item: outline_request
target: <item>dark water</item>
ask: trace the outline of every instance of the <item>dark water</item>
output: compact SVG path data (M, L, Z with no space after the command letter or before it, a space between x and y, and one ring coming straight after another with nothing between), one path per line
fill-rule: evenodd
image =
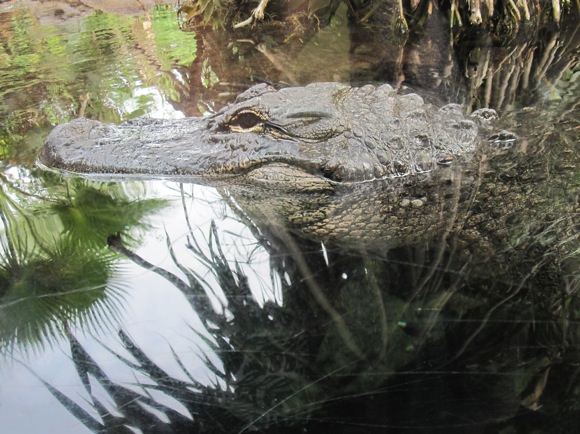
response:
M2 221L0 276L0 431L8 433L115 432L341 432L577 432L580 416L580 322L578 255L578 40L576 24L529 30L504 40L449 34L447 22L435 12L419 29L404 38L390 34L380 13L358 26L348 17L345 5L317 20L297 14L280 23L234 33L206 28L181 32L173 8L158 7L138 16L83 10L72 14L0 5L0 214ZM322 81L383 82L414 89L432 101L463 103L467 109L496 107L508 127L527 137L516 148L491 160L489 177L478 187L471 220L462 228L397 246L366 237L365 215L373 212L356 202L346 203L354 216L350 236L330 243L262 218L271 197L250 199L231 190L162 181L102 183L44 172L33 163L50 128L81 115L113 123L143 115L167 118L197 116L220 108L251 84L264 81L282 86Z

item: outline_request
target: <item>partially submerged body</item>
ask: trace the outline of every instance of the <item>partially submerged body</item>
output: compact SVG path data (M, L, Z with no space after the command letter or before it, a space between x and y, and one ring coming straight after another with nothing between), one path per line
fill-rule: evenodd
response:
M344 244L362 244L384 247L403 245L445 234L462 232L472 249L482 251L510 216L520 211L527 215L541 215L544 211L543 198L528 189L535 176L522 183L518 178L526 173L522 170L506 177L500 171L513 172L516 164L511 156L504 158L505 150L518 148L518 138L493 126L494 110L483 109L466 116L455 103L438 108L415 94L399 95L388 85L355 88L337 83L318 83L307 86L277 90L265 85L258 85L241 94L234 103L209 117L174 120L139 119L116 126L82 119L57 127L48 138L40 158L45 166L91 176L121 178L129 176L166 178L216 186L252 219L296 231L313 239ZM477 234L484 226L486 235Z

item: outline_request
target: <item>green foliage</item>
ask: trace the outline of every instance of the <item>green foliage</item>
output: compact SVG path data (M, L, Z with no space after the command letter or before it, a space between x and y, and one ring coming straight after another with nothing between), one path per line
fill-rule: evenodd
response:
M45 135L51 126L68 121L80 115L111 122L117 122L146 114L155 109L155 98L148 88L152 86L160 90L165 98L179 101L178 87L183 85L176 80L173 69L190 65L196 57L195 35L182 33L179 29L174 15L168 7L158 6L149 16L135 17L98 12L91 14L80 23L80 32L67 33L53 25L43 25L22 9L12 14L7 41L0 46L0 120L1 153L6 157L17 157L30 161L37 148L29 144L31 129L40 127Z
M157 8L153 11L152 18L152 29L155 36L155 41L157 57L165 70L170 70L173 65L189 66L196 59L196 43L193 35L181 32L176 21L174 12L167 8Z
M103 329L118 316L122 293L119 287L109 283L114 258L112 254L103 250L99 252L89 250L81 245L76 245L63 238L52 249L41 253L21 251L17 252L22 258L11 257L5 240L3 261L0 265L0 351L9 351L18 345L22 350L31 349L39 349L53 342L71 326L75 326L97 330Z
M164 201L130 199L119 186L98 187L85 181L75 180L66 182L48 177L28 183L26 191L4 177L0 187L0 215L3 225L0 237L0 352L8 352L17 346L22 350L36 350L53 343L71 328L76 327L86 330L98 331L115 323L123 301L123 289L114 278L116 255L107 248L107 236L121 232L129 242L138 243L137 230L146 228L144 218L164 206Z
M69 239L86 247L93 247L103 246L108 236L112 234L123 234L127 238L131 239L129 230L142 226L142 221L145 216L156 211L164 205L164 201L155 199L130 201L123 197L114 197L111 190L98 189L84 183L77 187L72 197L61 199L56 203L49 206L49 210L58 216L63 227L62 233Z

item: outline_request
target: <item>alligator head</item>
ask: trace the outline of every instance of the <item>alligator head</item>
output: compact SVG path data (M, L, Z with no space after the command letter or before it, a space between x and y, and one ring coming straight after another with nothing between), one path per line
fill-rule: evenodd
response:
M335 83L317 83L302 87L294 87L278 90L266 85L254 86L239 96L235 102L209 117L162 120L142 118L117 125L106 124L86 119L78 119L55 128L49 136L40 157L41 164L55 169L84 174L119 176L219 179L236 174L247 182L265 182L271 185L283 185L290 183L296 188L406 176L431 171L439 166L449 166L471 154L477 145L478 127L474 121L464 116L457 105L448 105L438 109L415 94L399 95L390 85L356 87Z

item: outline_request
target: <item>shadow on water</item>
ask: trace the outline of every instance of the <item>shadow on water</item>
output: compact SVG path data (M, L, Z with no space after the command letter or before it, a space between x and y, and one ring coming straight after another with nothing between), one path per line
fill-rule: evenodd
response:
M314 15L295 13L286 19L235 32L196 28L196 35L179 33L173 14L161 7L140 18L101 13L89 15L76 33L52 27L46 40L31 33L34 16L18 10L0 24L7 37L2 46L2 151L4 156L0 212L3 224L0 275L0 344L8 356L19 347L42 350L49 342L66 350L72 394L41 374L35 374L53 397L92 432L373 432L573 432L580 417L578 263L578 190L577 25L530 28L505 41L492 34L450 33L446 16L435 11L403 37L384 30L388 9L357 24L343 2L328 2L333 6ZM417 209L396 223L397 231L369 230L368 217L386 212L372 200L389 191L389 185L353 185L317 195L298 195L233 185L218 188L220 207L227 207L227 219L181 184L169 218L151 226L143 222L166 205L138 183L103 184L64 179L25 166L35 153L18 146L42 137L49 125L82 115L115 122L162 108L160 116L195 115L218 109L250 85L263 80L281 86L319 81L388 82L400 88L411 87L435 100L462 102L467 108L494 107L505 115L501 122L524 137L516 147L483 153L478 181L434 189L442 198L430 216L442 225L438 232L413 231L423 210L420 191L398 199ZM189 303L197 322L180 331L191 344L191 354L175 350L168 335L166 345L153 346L131 336L123 320L126 294L144 289L127 284L117 265L120 258L150 278L157 276ZM161 239L154 254L140 248L147 237ZM132 375L115 376L103 353ZM246 231L231 233L222 222L232 219ZM197 227L197 215L206 213L212 224ZM102 328L118 332L115 340L102 338ZM259 258L265 258L265 274L254 271ZM322 229L316 224L321 214L332 217ZM32 102L21 98L24 88L32 89ZM177 219L185 233L170 233ZM41 54L46 47L58 63ZM25 364L36 373L33 359Z

